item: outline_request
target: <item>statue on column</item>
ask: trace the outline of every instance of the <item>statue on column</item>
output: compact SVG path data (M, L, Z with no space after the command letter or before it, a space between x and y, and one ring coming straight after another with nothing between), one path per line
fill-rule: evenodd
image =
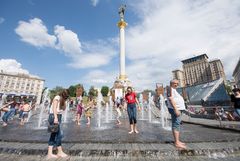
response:
M124 14L126 7L126 5L121 5L119 9L119 12L118 12L120 16L120 20L123 21L124 19Z

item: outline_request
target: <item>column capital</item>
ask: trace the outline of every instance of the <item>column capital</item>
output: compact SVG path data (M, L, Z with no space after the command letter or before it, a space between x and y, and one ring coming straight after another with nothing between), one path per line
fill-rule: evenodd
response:
M124 21L119 21L117 25L118 25L119 28L125 28L127 25L128 24Z

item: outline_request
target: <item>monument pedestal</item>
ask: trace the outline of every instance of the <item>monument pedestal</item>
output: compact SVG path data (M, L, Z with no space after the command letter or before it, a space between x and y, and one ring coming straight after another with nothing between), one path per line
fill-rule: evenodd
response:
M121 77L117 78L114 83L113 86L112 90L111 88L112 96L112 97L114 101L117 97L121 98L124 98L126 91L127 87L130 87L128 86L132 87L132 82L131 84L130 80L128 80L126 76L124 78L126 79L121 79Z

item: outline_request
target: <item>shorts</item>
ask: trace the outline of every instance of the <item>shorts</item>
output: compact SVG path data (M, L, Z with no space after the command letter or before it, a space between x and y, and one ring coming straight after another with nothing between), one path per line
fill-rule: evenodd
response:
M174 109L170 108L168 108L169 113L171 114L172 124L172 130L180 131L181 117L180 116L176 116L175 111L174 113Z
M24 112L23 111L22 116L23 119L28 117L28 112Z

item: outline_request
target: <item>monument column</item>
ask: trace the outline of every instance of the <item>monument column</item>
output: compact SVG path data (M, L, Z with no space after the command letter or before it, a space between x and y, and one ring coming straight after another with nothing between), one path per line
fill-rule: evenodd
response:
M119 10L120 20L118 23L118 26L120 30L119 40L120 48L120 64L119 79L122 80L126 80L127 76L126 77L125 66L125 28L127 25L127 24L124 20L124 15L125 7L127 6L121 6Z
M127 25L127 24L124 19L124 14L126 6L127 5L121 5L119 9L119 13L120 19L117 25L119 28L119 75L116 79L114 83L112 90L111 88L112 95L112 99L114 100L118 97L120 98L124 98L126 89L126 87L131 86L132 86L131 82L128 80L125 69L125 28Z

